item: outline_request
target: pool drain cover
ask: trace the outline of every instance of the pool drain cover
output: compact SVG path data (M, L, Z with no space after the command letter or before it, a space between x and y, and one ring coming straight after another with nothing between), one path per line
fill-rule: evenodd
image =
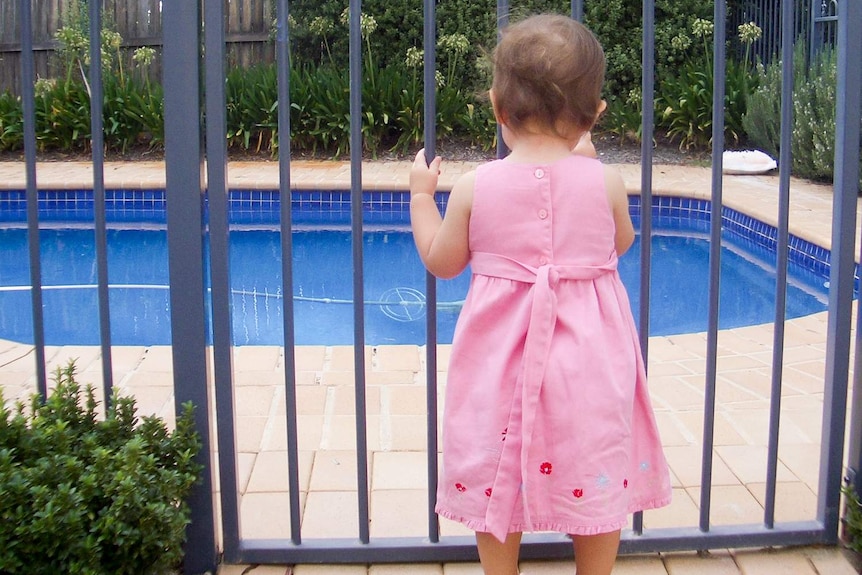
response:
M396 321L405 322L421 319L425 316L425 297L423 293L415 289L407 287L396 287L388 290L383 293L380 299L380 308L386 316Z

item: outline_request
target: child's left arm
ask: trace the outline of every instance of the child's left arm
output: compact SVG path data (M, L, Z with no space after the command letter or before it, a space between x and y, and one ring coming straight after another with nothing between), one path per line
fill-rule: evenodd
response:
M468 229L473 187L473 173L466 174L457 181L449 195L445 217L441 217L434 198L439 175L441 158L437 157L430 164L426 163L424 150L420 150L415 159L410 174L410 186L411 198L410 207L411 225L416 246L422 262L431 274L441 278L453 278L464 270L469 260Z

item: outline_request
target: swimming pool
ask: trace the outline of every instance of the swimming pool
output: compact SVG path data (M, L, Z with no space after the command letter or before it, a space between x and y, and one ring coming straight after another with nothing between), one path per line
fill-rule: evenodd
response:
M293 258L295 331L297 344L353 344L351 235L346 223L350 206L325 193L311 192L294 198ZM113 213L108 236L108 263L113 344L120 345L170 344L170 323L166 236L158 205L158 195L137 193L129 196L148 205L146 218L140 216L142 208ZM425 275L406 225L405 195L389 192L387 197L368 193L365 212L364 253L366 344L424 344L425 335ZM707 327L708 245L708 202L675 198L655 198L652 246L651 336L702 331ZM236 345L282 344L283 311L280 239L272 220L278 205L266 205L260 192L237 194L232 210L231 271L234 341ZM78 202L66 205L46 200L41 217L48 222L41 232L46 344L98 344L94 235L75 210ZM724 226L719 326L727 328L770 322L774 319L775 257L768 247L769 229L739 214ZM26 232L13 210L1 211L7 221L0 225L0 338L32 343ZM816 248L797 245L791 264L786 317L798 317L826 309L828 265L822 267ZM468 284L468 272L454 279L438 282L438 342L449 343ZM628 288L635 311L639 304L639 247L637 243L620 262L620 273ZM640 210L636 197L631 208L637 222Z

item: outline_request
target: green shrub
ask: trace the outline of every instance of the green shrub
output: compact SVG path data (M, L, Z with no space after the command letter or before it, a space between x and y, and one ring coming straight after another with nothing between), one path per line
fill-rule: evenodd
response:
M274 139L277 129L277 78L274 64L264 64L247 69L235 68L228 73L226 81L226 117L228 146L241 148L247 150L253 147L258 152L262 150L273 151Z
M847 546L857 553L862 553L862 502L852 484L846 483L842 486L842 492L845 498L844 514L842 521L844 528L844 538Z
M86 86L79 82L73 80L66 82L47 82L41 90L37 84L37 92L35 100L36 134L37 145L41 149L82 150L88 149L91 131L90 118L90 101Z
M792 171L794 175L811 179L828 181L832 179L835 148L837 69L837 55L832 49L821 49L810 63L806 57L804 42L798 42L794 50L793 121L791 132ZM781 62L777 61L761 69L759 75L759 86L749 98L743 125L750 140L754 145L776 157L780 154L781 102Z
M201 446L193 425L192 404L186 404L173 433L169 433L162 421L154 417L137 418L134 399L115 396L105 419L98 421L92 387L83 392L75 378L74 361L55 371L56 388L43 404L33 397L28 409L21 403L13 413L0 399L0 572L7 574L27 573L120 574L160 573L181 561L185 527L189 521L189 510L185 500L200 471L193 458Z
M23 147L23 112L21 99L13 95L9 92L0 93L0 151L10 151L19 149Z
M659 125L666 129L668 136L680 139L680 147L705 147L711 143L713 127L714 66L712 41L714 26L709 20L697 19L692 24L693 41L686 35L680 34L675 39L674 45L682 52L690 51L692 44L698 45L700 51L697 57L683 64L678 74L665 79L659 86L656 102ZM736 145L743 137L742 119L746 109L747 97L756 89L758 80L747 53L741 63L731 58L726 59L724 83L724 139ZM742 42L748 47L761 36L762 31L755 23L740 25L738 32Z

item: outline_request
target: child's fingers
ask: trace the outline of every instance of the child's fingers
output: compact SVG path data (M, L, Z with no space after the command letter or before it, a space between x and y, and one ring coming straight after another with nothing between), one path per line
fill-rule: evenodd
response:
M441 156L436 156L428 166L429 170L433 172L440 173L440 167L442 160Z
M429 164L427 160L426 161L425 150L424 148L418 151L414 160L414 167L425 167L431 171L435 171L439 172L439 167L441 163L442 159L440 156L435 157Z

